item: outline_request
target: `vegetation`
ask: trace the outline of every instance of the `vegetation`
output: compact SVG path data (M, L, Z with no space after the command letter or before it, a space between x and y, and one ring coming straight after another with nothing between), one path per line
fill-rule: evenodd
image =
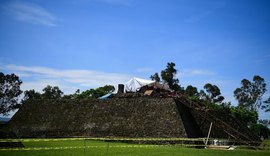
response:
M175 91L181 91L181 88L179 84L179 80L176 78L177 70L175 68L175 64L176 63L171 62L167 63L167 65L166 69L165 69L161 71L161 77L163 81L164 82L168 84L170 88L171 89ZM156 73L152 75L151 74L150 78L155 81L160 82L160 78L158 74L159 73Z
M270 132L269 128L262 124L258 123L254 123L250 125L250 129L257 135L263 138L268 138Z
M186 87L185 94L186 96L191 97L197 97L198 99L199 94L197 88L192 86L193 85L189 85Z
M245 123L253 132L259 136L264 138L268 138L269 136L269 130L267 126L262 124L258 123L258 109L261 108L266 110L264 111L267 111L269 106L266 101L264 105L262 105L262 97L266 91L266 84L263 78L257 75L256 74L253 78L253 83L246 79L241 80L241 86L240 88L236 88L234 92L234 96L238 102L238 106L233 108L232 107L232 111L233 115L237 117Z
M13 74L8 75L10 74L5 75L4 73L0 72L0 114L7 115L8 115L8 112L19 107L18 99L20 94L22 93L20 86L22 83L22 82L17 75Z
M222 97L221 94L220 89L215 85L213 85L209 83L207 83L204 87L205 90L207 91L208 95L207 95L209 100L211 101L209 102L216 103L221 103L224 99L223 95Z
M56 86L53 87L49 85L47 85L43 90L42 98L45 99L61 99L61 98L63 94L63 92L58 88L60 87Z
M13 156L17 155L24 156L24 155L31 156L52 156L50 155L58 156L67 155L65 156L77 155L75 156L91 155L104 156L111 155L115 155L119 156L123 155L138 156L142 155L157 156L169 156L173 155L180 156L190 156L188 155L197 156L217 156L215 155L226 156L228 155L233 156L244 156L248 155L265 156L270 154L269 147L269 141L266 141L262 146L262 148L268 148L268 150L255 150L241 149L237 148L233 151L219 150L204 149L188 148L180 146L156 146L152 147L147 145L140 145L117 142L94 141L90 140L85 141L83 140L72 140L74 141L68 140L70 141L47 141L35 142L37 141L29 142L22 143L28 148L37 148L52 147L56 148L59 147L73 147L73 149L57 149L35 150L20 150L4 151L0 150L0 156ZM84 146L89 147L84 149Z
M171 62L169 63L167 63L167 65L166 69L162 70L161 73L162 80L167 83L168 83L169 87L173 90L176 91L180 91L181 89L180 84L179 86L179 81L176 77L175 79L177 72L177 70L175 68L175 63Z
M63 97L63 93L58 86L52 86L48 85L41 91L43 91L42 93L36 92L33 88L32 90L28 90L24 91L24 97L22 101L22 103L25 103L27 100L32 99L56 99L54 100L61 99Z
M263 103L262 108L265 112L270 112L270 98L269 96L268 100L264 101L264 105Z
M80 99L93 98L97 98L102 96L115 90L114 86L108 85L103 86L96 89L91 89L84 91L81 94L79 89L73 94L67 95L63 95L63 92L56 86L52 86L48 85L43 89L43 93L36 92L35 90L26 90L24 93L23 103L27 101L29 99L62 99L60 98L67 99Z
M81 93L78 91L75 93L74 98L77 99L94 98L98 98L109 93L113 92L115 90L114 86L110 85L105 85L105 86L97 88L98 89L92 89L84 91Z
M235 97L238 102L239 107L243 107L251 111L257 110L258 107L259 109L262 103L261 100L263 95L266 91L266 83L265 83L263 78L257 75L256 74L253 78L253 82L248 81L250 80L244 79L241 82L242 87L235 89L234 94Z
M224 102L225 98L221 94L221 92L218 86L210 83L205 84L203 89L199 93L197 88L189 84L184 91L184 95L188 97L191 101L198 102L204 103L206 107L231 114L233 116L241 121L248 127L256 134L261 137L267 138L270 136L268 127L270 123L268 119L266 124L259 123L258 109L262 109L266 112L270 112L270 98L262 103L262 97L266 91L266 84L263 78L257 75L255 75L252 82L244 78L241 82L241 87L234 89L234 96L239 103L235 106L231 106L231 102ZM172 61L171 63L167 63L167 68L161 71L161 76L163 81L168 83L171 89L178 90L172 85L178 86L176 88L180 88L179 80L174 77L177 72L175 68L174 69L175 65ZM150 76L151 79L159 82L160 80L158 73L154 73L156 74Z
M29 99L42 99L42 93L41 95L38 91L37 93L33 88L32 90L28 90L24 91L24 95L23 102L27 101Z
M254 111L247 110L247 109L243 107L238 106L236 107L232 107L230 108L231 110L232 115L238 119L242 121L242 123L246 125L246 126L250 126L252 124L256 124L258 120L258 112L253 110Z
M158 73L156 73L152 75L150 77L151 80L158 82L162 81L161 80Z

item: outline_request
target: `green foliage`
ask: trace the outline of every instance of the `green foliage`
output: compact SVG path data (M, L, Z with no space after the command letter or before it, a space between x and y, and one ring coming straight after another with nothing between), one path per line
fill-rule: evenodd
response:
M97 98L97 94L99 93L96 93L95 89L90 89L85 91L84 91L76 96L77 99L94 98Z
M80 93L80 91L81 90L77 89L74 94L71 94L65 95L61 98L64 99L68 99L66 100L73 99L77 99Z
M267 127L270 126L270 120L266 119L261 119L257 122Z
M270 152L270 140L269 139L265 139L261 145L259 145L263 148L265 148L269 150Z
M264 101L262 105L262 109L266 112L270 112L270 98L269 96L268 100Z
M270 130L265 125L261 124L254 123L250 125L250 127L251 131L252 131L257 135L266 139L267 138L269 138L270 134Z
M4 73L0 72L0 114L7 115L8 115L8 112L19 107L19 105L18 100L19 96L22 92L20 89L20 84L21 86L22 82L17 75L13 74L8 75L10 74L5 75Z
M221 94L220 89L215 85L213 85L209 83L208 83L204 85L204 89L206 90L206 94L202 89L199 94L200 99L204 100L206 103L211 104L217 104L227 106L227 105L228 104L223 102L224 98Z
M44 99L61 99L61 98L63 94L63 93L59 88L58 86L53 86L47 85L43 90L44 94L43 92L42 97Z
M188 85L185 91L185 94L190 97L198 97L199 95L197 88L192 86L193 85Z
M35 90L28 90L24 92L24 95L23 102L25 102L30 99L78 99L93 98L97 98L102 96L115 90L114 86L108 85L103 86L96 89L91 89L84 91L81 94L79 89L73 94L63 96L63 92L60 90L58 86L52 86L48 85L43 89L43 93L36 92Z
M97 88L98 89L91 89L84 91L81 93L79 94L78 92L75 96L75 98L79 99L92 98L98 98L109 93L113 92L115 90L114 86L110 85L105 85L105 86Z
M36 92L33 88L32 90L28 90L24 91L24 95L23 102L27 101L29 99L42 99L42 95L38 92Z
M258 119L258 112L254 110L249 110L244 107L237 106L239 107L231 107L231 111L233 116L241 121L247 126L249 126L253 124L256 124Z
M261 99L263 95L266 91L266 83L265 83L263 78L259 76L255 75L253 78L253 82L248 81L250 80L244 79L241 82L242 87L235 89L234 94L234 96L238 102L238 104L239 106L247 108L249 110L254 111L252 110L257 110L257 108L260 108L261 104Z
M161 76L163 81L167 82L170 88L171 89L175 91L181 91L181 88L179 84L178 85L179 81L176 77L175 79L175 77L177 73L177 70L175 68L175 63L171 62L169 63L167 63L167 65L166 69L162 70L161 72Z
M168 84L168 85L170 89L178 92L182 92L183 91L179 84L179 80L176 78L175 77L177 73L177 70L175 68L175 63L171 62L169 63L167 63L167 65L166 69L165 69L161 71L161 75L162 81L163 81ZM156 73L152 75L151 74L150 79L155 81L157 82L160 82L161 80L158 73Z
M199 94L199 98L205 101L207 101L207 94L203 91L205 90L200 90Z
M114 86L110 85L105 85L105 86L97 88L96 90L101 91L99 92L104 92L104 95L108 93L114 92L115 90Z
M156 73L152 75L151 74L150 79L154 81L159 82L161 81L158 73Z
M41 91L43 91L42 95L41 93L37 92L33 89L32 90L28 90L24 91L24 97L22 101L24 104L27 100L36 99L61 99L63 97L63 93L59 88L58 86L52 86L48 85Z

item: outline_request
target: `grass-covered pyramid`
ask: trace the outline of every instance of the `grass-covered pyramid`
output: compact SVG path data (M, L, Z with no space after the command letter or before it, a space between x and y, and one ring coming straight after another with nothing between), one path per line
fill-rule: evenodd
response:
M251 132L236 119L229 115L212 110L204 109L195 103L191 103L183 97L179 98L142 97L133 96L135 97L116 97L105 100L91 99L93 100L36 100L30 101L22 106L9 123L3 130L6 132L15 134L18 137L156 137L162 137L171 138L180 137L184 138L189 137L195 138L200 137L206 137L209 129L211 121L213 125L210 137L221 138L228 138L247 141L259 141L258 137Z

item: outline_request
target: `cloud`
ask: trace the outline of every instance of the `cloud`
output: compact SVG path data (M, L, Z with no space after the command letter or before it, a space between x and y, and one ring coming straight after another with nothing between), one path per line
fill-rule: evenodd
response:
M37 24L52 27L56 26L56 18L49 12L40 6L32 3L21 2L15 1L16 2L11 2L7 7L7 9L17 20L34 24Z
M145 67L141 68L137 68L136 71L136 72L140 73L149 72L153 71L153 68Z
M131 76L125 74L117 73L110 73L98 71L88 70L62 70L44 67L37 67L39 66L31 67L27 66L9 65L0 66L0 69L13 73L18 74L20 78L21 78L23 82L22 89L26 90L30 89L34 89L40 91L47 85L59 86L66 93L71 93L78 89L85 89L94 88L106 85L116 85L120 83L124 83L128 81ZM20 74L24 75L22 78Z
M215 72L207 70L198 69L194 69L192 70L184 70L177 76L182 77L187 77L202 76L211 76L216 74Z
M256 63L262 63L267 61L268 63L270 56L270 54L264 54L266 55L262 55L264 56L257 59L254 59L253 62Z

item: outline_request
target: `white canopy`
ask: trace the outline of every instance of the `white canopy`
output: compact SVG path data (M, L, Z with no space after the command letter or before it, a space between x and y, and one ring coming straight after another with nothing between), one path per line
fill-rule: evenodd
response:
M140 88L144 86L155 82L155 81L148 80L134 77L125 84L125 90L128 92L135 92Z
M134 77L125 84L125 91L128 92L134 92L138 91L141 87L148 85L149 86L154 86L156 88L167 90L171 91L170 90L170 89L167 83L165 83L161 84L161 83L149 80L138 78Z

